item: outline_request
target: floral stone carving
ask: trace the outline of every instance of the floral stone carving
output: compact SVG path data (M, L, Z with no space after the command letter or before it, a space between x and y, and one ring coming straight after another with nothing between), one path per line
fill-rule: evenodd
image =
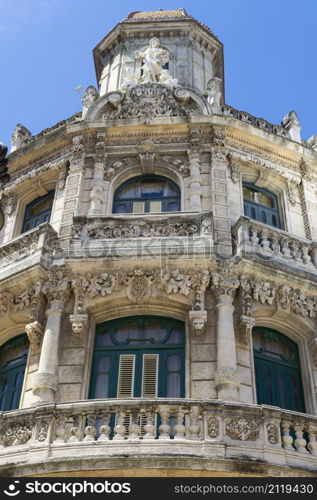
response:
M217 418L213 417L208 417L207 420L208 436L212 438L217 438L219 435L219 423Z
M2 444L6 447L12 446L23 445L27 443L31 439L32 435L32 431L33 423L28 421L29 422L14 422L4 426L1 431L0 436L0 440Z
M259 434L259 426L254 420L248 419L242 417L238 418L230 418L226 420L226 427L225 425L227 435L232 439L236 439L238 440L245 441L249 440L254 441L258 438Z
M267 439L270 444L277 444L279 441L279 433L278 429L276 425L272 423L267 423L266 428L267 435Z
M125 94L119 91L116 92L117 98L114 104L111 93L105 96L105 106L98 112L97 119L128 119L139 118L143 124L150 124L154 118L164 116L169 117L178 116L201 115L202 111L194 100L190 99L186 106L177 100L177 93L173 91L165 85L159 83L150 82L137 85L129 88Z

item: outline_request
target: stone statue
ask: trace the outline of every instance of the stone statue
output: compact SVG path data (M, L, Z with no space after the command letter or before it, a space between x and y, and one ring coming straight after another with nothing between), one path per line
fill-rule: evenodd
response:
M13 132L12 137L10 141L11 145L11 152L12 152L18 149L25 144L26 144L32 135L30 131L24 126L20 124L17 124Z
M121 86L122 91L123 90L128 90L131 88L136 86L140 78L140 70L135 72L134 72L132 68L126 68L125 71L125 77Z
M85 117L89 110L93 105L95 103L99 96L99 94L97 90L94 86L88 86L82 99L83 108L82 113L82 118L86 118Z
M302 143L301 142L301 137L300 132L301 128L299 120L297 115L295 111L290 111L283 119L281 123L282 127L288 131L291 139L294 141Z
M8 150L5 144L1 142L0 143L0 183L5 183L9 181L10 180L10 176L8 172L8 163L7 154Z
M212 112L216 114L221 114L220 100L221 96L221 79L217 77L214 77L207 82L206 93L208 103L211 105Z
M154 37L149 41L149 47L141 50L136 51L135 57L142 60L143 64L142 68L143 72L140 83L155 82L159 84L162 73L163 67L169 60L169 55L167 51L159 47L160 43L159 39Z

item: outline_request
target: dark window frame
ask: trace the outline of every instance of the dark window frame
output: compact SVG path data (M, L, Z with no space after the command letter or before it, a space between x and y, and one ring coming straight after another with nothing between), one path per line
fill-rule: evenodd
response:
M50 190L49 192L42 196L36 198L26 205L24 215L21 233L22 234L28 231L37 227L41 224L45 222L49 222L51 217L54 200L55 190ZM46 200L52 198L52 203L50 208L43 211L36 215L30 215L31 210L39 203Z
M259 187L251 183L243 182L242 184L242 188L248 188L258 192L262 193L271 198L274 204L273 208L268 207L259 203L254 202L243 197L244 209L244 215L251 219L278 229L283 229L283 226L280 211L278 199L277 195L269 190L265 188Z
M138 202L144 202L144 214L156 213L177 212L181 211L181 191L179 186L169 178L162 176L147 174L133 177L124 182L115 190L113 198L112 213L117 214L126 214L143 215L141 214L133 213L133 203ZM120 198L120 191L130 184L140 181L141 180L163 181L175 188L177 192L177 196L146 196L142 197ZM161 212L150 212L150 202L160 201L162 204L162 208ZM127 210L123 212L118 210L119 206L123 206L126 206ZM168 208L173 203L177 209L175 210L168 210Z

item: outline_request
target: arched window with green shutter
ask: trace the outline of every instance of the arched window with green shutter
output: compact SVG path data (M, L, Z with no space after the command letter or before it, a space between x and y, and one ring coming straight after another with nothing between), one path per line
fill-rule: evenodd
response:
M8 341L0 347L0 411L12 410L19 408L21 394L24 378L26 364L27 360L29 345L28 339L26 335L22 334Z
M305 412L305 408L299 356L297 344L284 335L275 330L261 326L253 328L253 345L255 372L257 395L257 403L271 405L295 411Z
M165 397L175 398L184 397L185 390L184 371L184 323L175 319L144 315L117 319L97 325L96 330L91 381L89 398L120 398L124 399L136 397L148 398Z

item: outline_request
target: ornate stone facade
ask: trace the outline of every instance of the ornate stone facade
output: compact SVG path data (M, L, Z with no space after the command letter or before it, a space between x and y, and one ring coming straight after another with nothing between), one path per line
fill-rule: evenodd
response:
M316 452L317 277L317 159L315 136L303 142L297 115L291 111L278 126L223 103L223 46L210 30L182 10L133 13L116 27L94 50L98 88L89 85L82 99L83 111L34 136L20 124L14 131L10 155L3 145L0 149L0 340L6 364L11 341L22 334L29 344L19 408L6 408L0 415L0 465L11 474L93 471L97 462L102 476L110 469L146 470L153 462L159 473L168 468L185 470L190 465L207 473L313 476L317 470ZM276 346L274 356L295 365L304 383L301 407L296 410L288 403L263 400L254 367L261 355L269 357ZM131 368L129 355L145 356L138 365L140 384L137 394L125 386L122 395L91 397L99 350L111 344L113 354L122 360L122 373ZM172 338L171 352L181 352L182 367L165 371L181 378L182 396L169 393L157 376L164 371L150 349L158 344L162 328L157 326L147 339L143 331L149 319L165 320L171 325L162 344ZM27 213L33 200L42 200L49 192L55 195L45 223L37 225ZM243 206L249 202L245 190L250 188L273 201L264 206L251 199L257 212L247 216ZM134 336L122 340L116 329L123 317L132 321ZM176 324L183 326L185 347L177 348L180 332ZM97 332L102 332L104 345L93 348ZM148 386L142 379L147 361L150 375ZM15 469L9 467L9 453L14 453ZM109 373L113 382L118 375L113 366ZM144 353L134 342L145 342ZM259 330L265 339L259 347Z

